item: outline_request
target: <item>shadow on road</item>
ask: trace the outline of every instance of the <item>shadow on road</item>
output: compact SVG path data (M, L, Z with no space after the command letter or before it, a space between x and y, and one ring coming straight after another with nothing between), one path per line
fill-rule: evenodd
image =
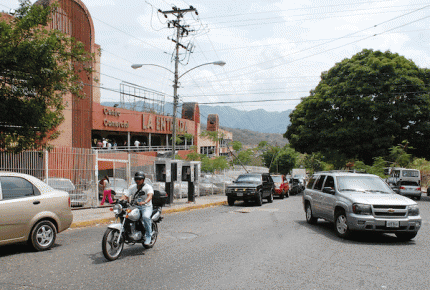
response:
M87 256L92 260L94 265L104 264L107 263L111 262L120 261L128 258L129 257L133 257L144 256L145 254L146 249L140 244L135 244L137 245L130 246L124 245L124 248L121 254L118 259L114 261L110 261L108 260L104 257L102 252L100 252L93 254L88 254Z
M343 239L337 236L333 224L323 220L318 220L318 223L315 225L308 224L304 219L299 221L295 221L296 223L309 229L313 231L317 234L319 234L338 242L354 244L359 244L378 245L382 244L390 246L397 246L414 245L417 243L413 240L407 242L401 241L393 234L387 234L375 232L356 232L348 239Z
M0 257L4 257L25 253L39 253L38 251L34 250L31 246L24 242L13 244L8 245L0 246ZM55 248L63 246L61 244L55 243L47 252L55 250Z

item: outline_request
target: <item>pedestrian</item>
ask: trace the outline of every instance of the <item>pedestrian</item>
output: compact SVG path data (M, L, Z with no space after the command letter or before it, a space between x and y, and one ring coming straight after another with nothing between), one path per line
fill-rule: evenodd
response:
M107 143L108 143L106 139L104 137L102 142L103 146L102 146L105 150L107 147Z
M103 193L103 196L101 201L101 205L105 205L104 204L106 197L107 197L110 204L114 203L114 202L112 198L112 190L108 188L109 186L109 181L110 183L108 176L105 176L99 183L99 187Z

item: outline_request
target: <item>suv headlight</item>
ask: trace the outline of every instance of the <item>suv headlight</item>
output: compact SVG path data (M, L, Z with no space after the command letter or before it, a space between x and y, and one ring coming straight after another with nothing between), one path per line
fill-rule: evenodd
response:
M360 204L356 203L354 205L353 203L352 209L355 214L364 215L370 215L372 214L372 210L371 205L364 204Z
M419 214L419 209L417 205L410 205L412 206L408 206L408 215L411 216L418 216Z

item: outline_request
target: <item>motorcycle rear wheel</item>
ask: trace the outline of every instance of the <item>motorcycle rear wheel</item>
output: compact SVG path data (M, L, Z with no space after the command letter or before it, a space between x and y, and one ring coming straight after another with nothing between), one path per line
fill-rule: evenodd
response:
M104 257L110 261L116 260L120 255L123 249L124 245L124 241L123 237L120 238L119 243L117 243L119 232L117 229L112 229L108 228L105 233L103 237L102 244L102 249Z
M145 245L143 242L142 245L147 249L152 248L155 244L157 240L158 234L158 226L156 222L152 222L152 234L151 241L149 245Z

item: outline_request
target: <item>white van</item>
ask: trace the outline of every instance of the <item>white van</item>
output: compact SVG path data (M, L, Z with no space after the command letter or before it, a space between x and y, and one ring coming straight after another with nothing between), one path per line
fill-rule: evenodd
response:
M421 178L420 171L416 169L401 168L395 167L393 168L389 168L388 172L390 177L387 179L387 183L394 185L395 185L400 181L416 181L419 185L421 182Z

